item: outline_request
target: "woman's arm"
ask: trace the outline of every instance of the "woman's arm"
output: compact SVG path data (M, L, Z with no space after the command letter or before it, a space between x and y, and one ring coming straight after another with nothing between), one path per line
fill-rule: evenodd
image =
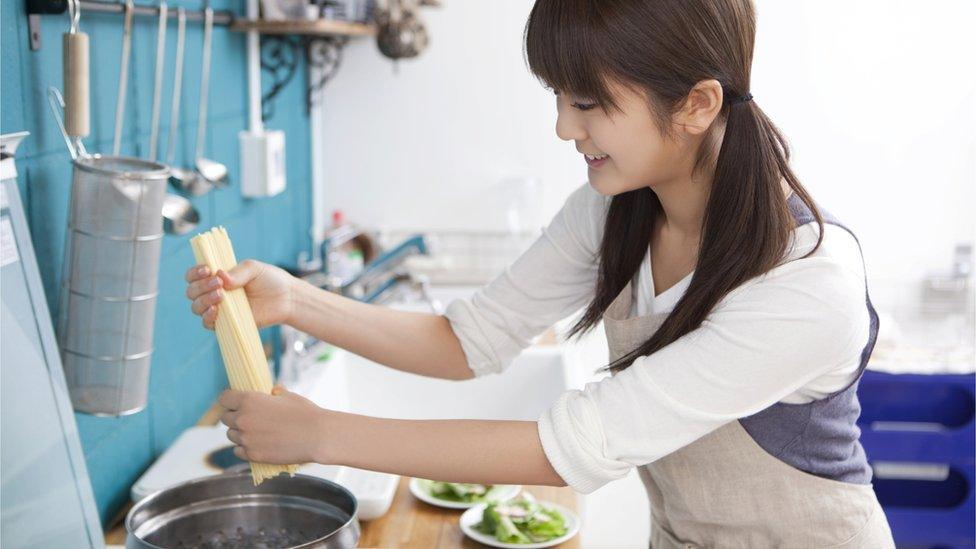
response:
M276 387L275 396L252 392L226 391L220 398L221 405L228 409L220 420L228 426L228 436L237 446L234 451L241 459L269 463L291 463L314 462L341 465L430 479L489 484L522 484L564 486L564 482L550 465L541 445L536 422L526 421L464 420L404 420L377 418L322 409L301 396Z
M365 303L328 292L296 279L293 291L297 305L287 323L295 328L327 342L384 365L403 371L437 378L461 380L473 377L460 343L446 318L439 315L402 311Z
M224 290L245 288L256 321L260 327L284 323L338 346L395 369L427 376L449 379L465 379L473 377L460 343L446 318L438 315L405 312L363 303L320 289L292 276L280 268L254 260L244 260L229 272L211 273L203 266L195 266L187 272L187 297L192 300L191 311L201 316L205 327L213 329Z
M473 420L401 420L370 417L324 410L339 436L323 446L320 459L324 462L429 479L488 484L524 484L562 486L566 485L548 462L539 439L537 423L533 421Z
M284 323L374 361L399 370L432 377L460 380L500 371L538 335L555 322L572 314L590 300L597 271L596 256L602 235L602 223L607 201L586 184L575 191L533 245L499 276L470 299L452 301L444 316L400 311L364 303L321 290L276 267L248 259L227 273L211 274L198 265L187 272L187 295L192 301L192 311L202 317L204 325L212 330L223 289L244 288L259 326Z

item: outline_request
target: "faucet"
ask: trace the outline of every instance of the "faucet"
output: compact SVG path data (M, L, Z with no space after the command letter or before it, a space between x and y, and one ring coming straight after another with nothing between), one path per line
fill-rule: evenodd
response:
M328 254L333 253L340 246L360 234L359 230L349 226L343 226L330 233L322 244L322 258L323 270L303 275L302 279L320 288L368 303L388 303L394 301L400 290L407 288L419 293L435 315L444 312L441 303L431 297L428 277L412 272L405 266L406 259L415 255L428 255L429 249L425 237L419 234L410 237L388 250L364 267L362 272L350 280L344 280L327 272ZM281 333L282 352L279 361L280 366L279 381L287 386L293 386L301 377L303 372L312 362L307 360L314 351L319 339L287 326L282 326Z
M407 238L399 244L388 250L364 267L363 271L357 276L341 285L340 290L343 295L356 298L369 303L376 302L389 291L402 283L414 280L404 264L408 258L414 255L427 255L429 248L423 235L418 234Z

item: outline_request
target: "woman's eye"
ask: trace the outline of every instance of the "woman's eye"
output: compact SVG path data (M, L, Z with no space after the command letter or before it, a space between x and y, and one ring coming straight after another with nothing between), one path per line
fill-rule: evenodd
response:
M596 107L596 103L589 103L575 102L571 105L581 111L587 111L592 109Z

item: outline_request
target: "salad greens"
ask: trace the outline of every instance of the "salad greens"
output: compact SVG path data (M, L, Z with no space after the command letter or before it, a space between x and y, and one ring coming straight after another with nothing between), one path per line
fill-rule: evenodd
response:
M431 496L440 499L454 502L471 503L479 503L486 500L487 496L494 486L490 485L462 483L441 482L437 481L424 480L423 484L426 488Z
M474 526L477 531L493 536L501 542L510 543L535 543L547 541L564 535L567 531L564 517L555 509L539 504L531 498L522 497L502 502L492 502L487 505L482 517L482 521Z

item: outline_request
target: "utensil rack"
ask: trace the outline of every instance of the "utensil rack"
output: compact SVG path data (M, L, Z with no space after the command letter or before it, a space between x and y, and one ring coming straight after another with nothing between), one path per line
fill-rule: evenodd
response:
M29 28L29 37L31 50L36 51L41 48L40 15L53 15L62 14L67 11L67 0L26 0ZM79 5L81 12L92 12L123 15L125 9L125 3L102 0L80 0ZM213 21L214 25L225 26L231 26L235 21L235 14L226 10L214 11ZM137 16L159 18L159 5L137 5L133 9L133 14ZM186 21L204 21L204 10L186 10ZM167 16L175 19L178 11L170 8Z

